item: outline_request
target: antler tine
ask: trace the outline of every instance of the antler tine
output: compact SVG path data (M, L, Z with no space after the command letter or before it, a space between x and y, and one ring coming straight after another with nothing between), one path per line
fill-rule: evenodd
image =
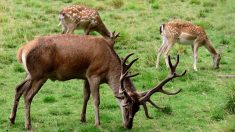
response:
M145 113L146 117L149 119L154 119L150 116L149 115L148 110L145 102L143 105L143 106Z
M146 117L149 119L153 119L151 116L150 117L148 111L147 106L145 101L143 104L142 103L145 113ZM156 108L159 109L163 109L163 108L158 106L150 99L146 101L148 102Z
M160 107L154 103L150 98L148 101L148 102L156 108L158 109L162 109L164 108Z
M168 95L175 95L182 91L182 89L177 90L177 91L172 93L170 92L164 91L166 90L160 89L162 90L158 91Z
M170 55L168 55L168 60L169 66L171 70L171 73L174 73L174 66L172 64Z
M122 61L122 66L125 66L125 63L129 57L133 55L135 53L131 53L127 55Z
M130 75L126 76L126 78L129 78L134 77L140 74L138 73L137 73Z
M155 87L151 89L147 92L147 94L138 100L142 103L143 103L149 100L152 94L154 94L156 92L161 92L168 95L174 95L180 92L181 90L181 89L174 93L171 93L163 90L163 86L168 82L177 77L181 77L181 76L185 75L186 71L186 70L181 74L177 74L175 71L177 66L179 62L179 58L177 56L177 61L175 65L173 66L170 59L170 56L168 56L168 61L171 69L171 73L170 76L169 76L163 80Z
M179 54L177 54L177 59L175 64L174 67L178 67L177 66L179 62Z
M126 70L128 70L132 65L132 64L138 60L138 58L137 58L133 60L127 65L126 66Z
M120 33L118 32L115 36L117 37L115 38L120 37Z

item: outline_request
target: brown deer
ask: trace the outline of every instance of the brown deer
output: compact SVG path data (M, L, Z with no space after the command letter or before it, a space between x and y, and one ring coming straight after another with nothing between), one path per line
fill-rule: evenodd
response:
M91 31L95 31L99 32L102 36L106 37L110 37L111 34L102 21L99 14L97 10L89 8L85 6L81 5L71 5L73 6L66 7L60 11L59 16L59 21L61 22L58 24L62 26L62 33L73 33L75 29L79 28L84 29L85 34L88 35Z
M173 20L161 25L160 28L160 34L162 35L163 41L161 47L160 47L157 55L156 68L158 68L159 64L159 60L162 53L164 54L165 62L167 66L168 67L169 67L168 60L167 62L167 57L169 53L169 51L173 46L176 43L191 45L192 47L194 58L194 63L193 67L196 72L197 70L197 65L196 67L198 56L198 48L201 46L205 46L206 49L210 52L213 57L213 63L214 68L219 68L220 60L221 59L220 54L216 52L215 47L214 49L204 30L202 27L194 25L189 22L184 21L180 20Z
M139 106L143 105L147 117L150 118L148 114L146 103L150 102L153 106L159 108L150 99L151 95L157 92L161 92L165 94L172 95L179 93L182 90L172 93L163 90L163 86L168 82L174 78L183 76L186 72L186 71L179 75L175 72L179 61L179 55L175 65L172 65L169 57L169 62L171 70L171 74L158 85L155 87L145 92L138 93L135 88L130 78L136 75L128 75L128 70L137 59L133 60L130 64L126 65L125 63L132 54L129 55L122 61L113 49L113 41L108 41L103 37L98 37L86 35L80 36L69 34L64 34L60 35L53 35L40 37L29 42L18 50L17 58L20 63L22 63L27 74L26 78L15 88L15 97L13 107L9 118L11 123L14 124L18 105L21 96L24 94L25 110L25 127L30 130L32 130L30 115L30 108L33 98L48 79L55 80L64 81L72 79L80 79L84 80L84 99L81 116L81 122L86 122L86 111L87 103L91 94L93 99L95 116L95 125L100 126L99 109L100 100L99 89L99 85L102 83L107 83L111 88L121 107L124 127L130 129L132 128L134 115L139 110ZM114 34L113 36L118 36Z

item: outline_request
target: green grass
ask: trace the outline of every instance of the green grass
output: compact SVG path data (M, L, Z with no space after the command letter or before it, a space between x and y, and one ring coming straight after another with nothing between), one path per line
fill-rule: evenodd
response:
M180 63L177 71L189 70L183 78L178 78L167 84L166 89L170 91L174 91L178 88L182 88L182 92L175 96L168 96L158 93L151 98L160 106L167 107L163 110L158 110L149 105L149 113L154 119L150 120L145 118L143 108L136 114L132 131L213 131L221 131L230 132L235 131L235 117L234 113L235 109L234 100L235 95L234 91L235 83L234 79L230 79L218 78L217 75L224 74L235 74L235 56L234 52L235 48L235 11L235 0L192 0L188 1L184 0L128 0L104 0L100 1L92 0L74 0L48 1L44 0L40 1L30 0L25 1L19 0L2 0L0 6L0 131L26 131L24 128L24 104L22 98L18 110L15 125L10 126L8 119L12 105L16 85L19 84L25 75L23 68L16 60L16 52L19 47L38 36L60 33L61 29L58 26L58 13L63 7L77 3L84 4L99 10L101 16L103 21L110 30L120 32L121 36L115 46L116 52L122 57L131 52L135 52L135 57L139 58L138 62L134 64L131 70L142 74L133 79L136 87L140 91L146 90L154 86L165 77L168 73L162 58L159 69L155 69L156 52L161 44L161 37L159 33L159 25L174 18L178 18L187 20L204 27L213 45L222 54L221 68L216 70L212 69L212 59L209 53L202 46L199 50L198 72L194 72L192 68L193 62L192 52L190 46L175 45L171 52L173 58L178 52L180 55ZM63 132L70 131L126 131L122 126L122 121L119 107L111 90L107 85L101 85L100 92L101 102L100 107L101 127L97 129L94 125L94 115L92 99L88 102L87 117L87 123L83 124L80 123L80 116L83 100L83 81L72 80L65 82L57 82L48 81L35 97L32 104L31 113L33 128L37 131ZM77 29L76 34L80 34L84 32Z

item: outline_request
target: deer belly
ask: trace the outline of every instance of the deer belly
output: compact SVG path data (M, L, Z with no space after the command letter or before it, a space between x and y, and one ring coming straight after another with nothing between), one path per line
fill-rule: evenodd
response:
M64 81L72 79L84 79L85 78L83 73L79 73L78 71L78 73L72 72L61 72L55 71L57 72L54 72L49 75L49 79L53 81L57 80L60 81Z
M193 43L195 39L192 35L185 33L181 33L181 34L178 39L178 41L180 44L193 45Z
M88 25L95 23L93 21L88 19L83 19L85 20L80 20L78 24L78 28L83 28L83 29L87 27L88 27Z

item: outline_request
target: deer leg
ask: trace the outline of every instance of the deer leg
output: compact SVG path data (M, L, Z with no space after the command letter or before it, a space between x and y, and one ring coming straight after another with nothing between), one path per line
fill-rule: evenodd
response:
M60 20L62 30L62 34L65 34L67 31L68 30L67 25L63 19L61 22Z
M67 31L67 27L64 25L62 25L62 34L65 34Z
M198 54L198 50L199 46L198 43L194 43L194 47L193 45L194 48L193 48L194 62L193 67L195 71L197 71L197 67L196 64L197 66Z
M81 116L81 120L80 121L82 122L86 122L86 112L87 104L90 96L91 90L90 92L90 87L88 81L86 81L88 80L84 81L84 99L82 111Z
M159 49L158 51L156 63L156 68L160 67L159 66L160 57L167 46L164 42Z
M98 127L100 125L99 110L100 99L99 94L99 87L100 79L96 77L92 77L88 79L90 86L90 88L93 100L94 105L95 117L95 125Z
M89 35L92 30L94 27L93 23L91 23L93 22L89 23L87 27L86 27L84 31L86 35Z
M17 86L15 90L15 95L14 102L11 113L9 117L9 119L12 125L13 124L15 123L16 114L18 105L20 98L25 90L27 90L30 86L30 80L26 79L22 82L22 83Z
M66 34L72 34L77 27L77 24L71 23L73 24L69 24L67 28Z
M84 33L85 31L85 35L89 35L90 33L90 29L85 29Z
M219 68L220 58L221 60L220 54L217 53L215 49L212 45L210 41L208 40L206 40L206 42L204 46L205 46L205 47L210 53L213 57L213 67L215 68Z
M34 95L35 96L42 86L46 81L48 79L44 78L41 78L43 79L36 80L32 80L32 84L30 88L26 91L24 95L25 109L25 128L29 130L32 130L30 115L30 111L31 103L33 99Z
M165 63L167 67L168 69L169 67L168 58L169 52L172 47L174 43L175 42L172 42L168 43L164 51L163 50L164 54Z

